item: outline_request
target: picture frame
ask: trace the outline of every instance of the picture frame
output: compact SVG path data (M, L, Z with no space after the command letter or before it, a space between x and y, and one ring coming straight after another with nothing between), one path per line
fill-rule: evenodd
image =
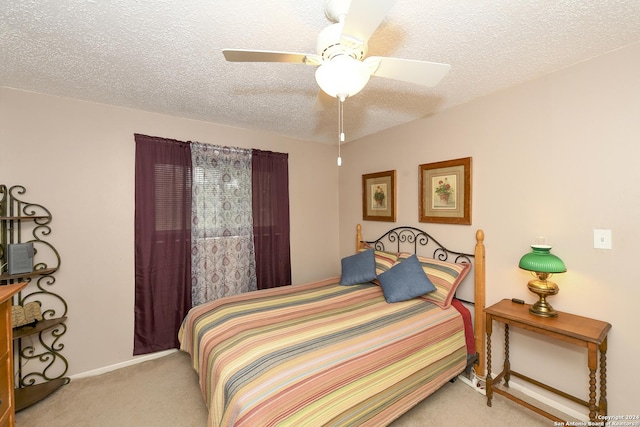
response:
M456 159L419 165L419 222L428 222L471 225L471 210L472 190L471 185L472 157Z
M396 222L396 170L390 170L381 172L362 175L362 192L363 214L363 220Z

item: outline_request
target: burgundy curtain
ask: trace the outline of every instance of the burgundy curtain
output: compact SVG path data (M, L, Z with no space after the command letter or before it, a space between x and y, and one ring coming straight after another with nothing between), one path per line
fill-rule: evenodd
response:
M178 347L177 333L184 317L191 306L191 185L191 154L189 144L184 142L136 134L135 187L135 306L134 355L149 353Z
M253 149L252 154L252 186L253 220L257 284L258 289L272 288L291 284L291 275L289 217L288 164L288 154L257 150Z

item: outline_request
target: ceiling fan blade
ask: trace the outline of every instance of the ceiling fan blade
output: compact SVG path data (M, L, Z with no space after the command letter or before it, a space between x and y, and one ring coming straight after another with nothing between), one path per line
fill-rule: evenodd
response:
M408 82L429 87L436 86L451 69L451 65L447 64L415 60L386 57L377 57L373 56L365 59L364 62L371 66L376 71L372 71L372 75L396 80ZM375 65L376 61L379 63L376 69Z
M232 62L272 62L299 63L313 65L317 65L321 62L321 58L313 54L307 54L287 52L252 50L234 49L224 49L223 53L226 60Z
M342 31L342 44L354 39L365 44L382 22L390 8L392 7L396 0L352 0L344 24Z
M336 99L332 97L320 89L317 96L313 107L313 111L322 111L334 107Z

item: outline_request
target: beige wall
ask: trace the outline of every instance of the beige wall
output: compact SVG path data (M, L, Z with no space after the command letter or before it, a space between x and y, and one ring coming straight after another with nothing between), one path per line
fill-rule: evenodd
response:
M550 300L555 308L611 322L607 371L609 414L637 414L637 386L640 376L634 368L635 356L640 353L635 304L640 300L639 275L634 266L640 227L637 221L640 206L638 157L640 136L640 45L635 45L427 118L344 145L342 168L335 168L335 147L161 115L0 88L0 183L26 185L30 199L46 205L54 214L52 241L64 259L55 285L69 302L69 331L63 340L72 375L130 360L133 337L133 210L134 150L133 133L286 152L290 153L293 276L297 283L339 273L339 258L352 252L355 223L362 222L361 175L396 168L398 175L398 223L363 222L365 237L373 237L393 225L415 225L430 230L451 248L472 250L475 229L485 229L487 252L487 303L516 296L532 303L534 297L525 289L529 276L517 268L518 260L534 237L542 234L566 262L569 272L555 277L562 291ZM473 226L419 224L417 220L418 164L473 156ZM585 351L566 345L551 345L531 334L512 333L512 367L586 399L587 375ZM593 228L613 229L613 251L593 250ZM501 358L494 354L494 371Z
M292 268L293 281L298 283L339 274L338 249L338 173L335 164L335 148L327 145L144 112L0 88L0 182L9 186L18 184L26 186L28 200L45 205L53 214L51 242L62 255L61 269L56 275L55 289L66 299L69 307L68 331L62 340L65 347L63 354L69 361L69 376L132 360L134 288L134 133L223 145L256 148L289 153Z
M640 382L640 374L635 368L640 348L637 311L640 300L640 275L636 267L640 232L640 171L638 160L640 153L640 43L625 48L424 119L346 144L343 150L343 166L340 171L340 221L341 255L349 253L353 246L351 237L353 225L361 221L361 174L393 169L397 171L398 200L397 225L415 225L431 231L453 248L473 250L475 229L482 228L486 232L487 268L487 304L492 304L503 298L517 297L533 303L536 298L525 288L530 276L516 266L535 236L543 235L566 264L569 272L553 277L560 287L560 293L549 300L556 309L596 318L611 323L607 368L609 414L638 414L637 386ZM473 226L424 224L418 222L418 164L467 157L473 157ZM587 400L588 375L585 351L568 345L552 345L532 334L514 333L511 340L513 368ZM613 250L593 249L593 231L597 228L612 229ZM365 237L375 237L391 223L363 222ZM502 359L494 357L494 373Z

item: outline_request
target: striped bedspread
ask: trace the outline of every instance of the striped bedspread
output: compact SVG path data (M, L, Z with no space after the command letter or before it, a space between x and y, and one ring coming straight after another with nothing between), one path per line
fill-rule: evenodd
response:
M465 369L466 357L465 341L462 318L455 308L444 309L420 299L390 304L386 303L380 287L373 284L339 286L337 278L308 284L259 291L228 297L193 308L186 317L179 332L181 349L191 355L194 369L199 373L201 391L208 407L210 426L347 426L388 424Z

